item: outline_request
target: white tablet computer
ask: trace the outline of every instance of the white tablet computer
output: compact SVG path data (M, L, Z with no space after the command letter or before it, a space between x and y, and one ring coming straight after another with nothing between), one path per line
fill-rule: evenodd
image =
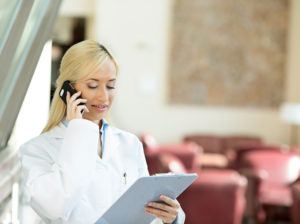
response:
M131 224L140 223L138 224L149 223L156 218L155 217L146 213L144 207L148 205L146 204L151 201L161 201L159 198L160 195L165 195L173 199L177 198L197 177L198 175L194 173L190 174L166 174L143 177L140 178L125 192L121 196L98 220L95 224Z

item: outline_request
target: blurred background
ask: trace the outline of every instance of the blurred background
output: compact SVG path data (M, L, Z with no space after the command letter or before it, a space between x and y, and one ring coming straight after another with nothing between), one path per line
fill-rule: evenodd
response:
M300 0L227 0L189 0L62 0L0 0L0 19L2 23L0 30L0 100L0 223L40 223L33 211L22 203L22 188L20 184L20 168L17 155L18 147L23 143L40 134L48 118L48 113L61 59L65 51L73 44L86 39L95 39L109 48L119 63L120 69L117 86L117 96L111 111L112 125L138 135L143 144L150 173L167 172L196 172L200 176L191 187L180 196L179 200L187 216L186 224L269 223L300 223L300 146L298 127L300 123L300 28Z

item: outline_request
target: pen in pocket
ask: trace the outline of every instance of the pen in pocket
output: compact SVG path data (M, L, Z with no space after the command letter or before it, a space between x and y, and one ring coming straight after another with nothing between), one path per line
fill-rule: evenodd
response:
M127 184L127 173L125 171L123 175L124 179L124 184Z

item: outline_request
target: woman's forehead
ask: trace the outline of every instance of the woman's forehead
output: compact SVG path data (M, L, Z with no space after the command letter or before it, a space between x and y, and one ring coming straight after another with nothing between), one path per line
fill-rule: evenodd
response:
M99 66L92 70L85 76L84 80L110 80L115 79L117 78L116 71L117 73L115 65L111 60L108 60L104 62Z

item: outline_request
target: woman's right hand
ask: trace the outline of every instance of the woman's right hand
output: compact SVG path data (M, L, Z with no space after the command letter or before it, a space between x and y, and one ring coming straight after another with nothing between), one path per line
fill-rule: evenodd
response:
M73 119L80 118L81 120L82 116L81 111L84 110L84 112L89 112L88 108L84 105L78 105L81 103L85 103L88 101L85 99L81 99L83 98L75 99L81 95L81 91L78 91L70 97L70 93L68 91L67 94L67 98L66 96L67 102L67 106L66 111L67 109L66 115L66 119L68 122L72 120Z

